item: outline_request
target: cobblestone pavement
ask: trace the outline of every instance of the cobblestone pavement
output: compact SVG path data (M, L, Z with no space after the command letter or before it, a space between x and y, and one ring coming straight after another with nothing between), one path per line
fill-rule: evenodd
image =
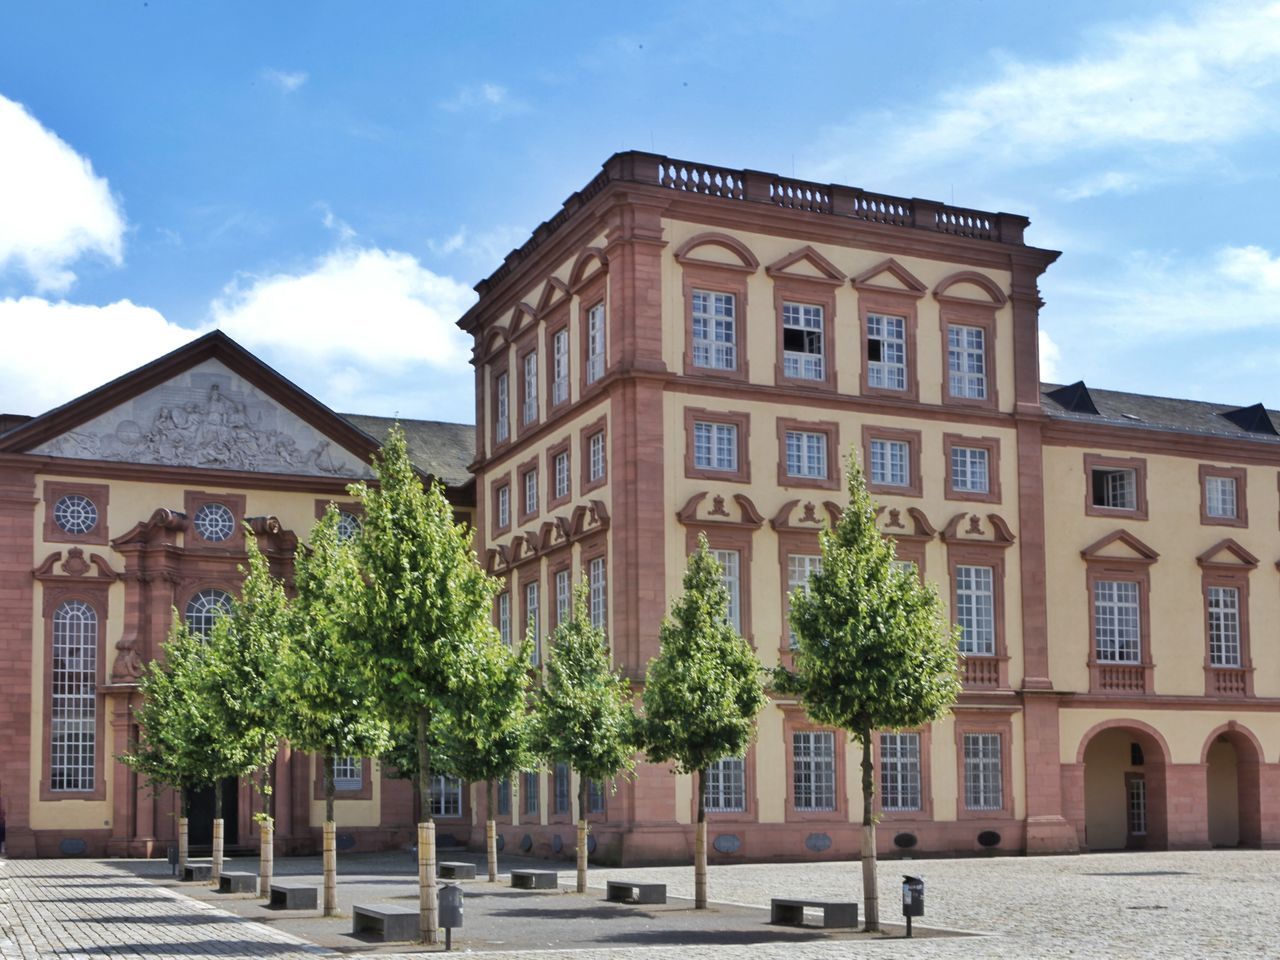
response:
M1280 851L1217 851L1209 852L881 862L884 919L897 919L901 873L914 872L926 878L928 925L975 931L983 936L874 943L816 940L802 943L640 948L538 952L539 959L600 957L612 960L687 960L695 950L699 959L738 960L743 956L797 960L824 960L854 956L881 958L1155 958L1173 960L1225 957L1280 957ZM0 958L129 956L164 957L299 957L338 956L290 935L163 888L110 861L0 861ZM713 866L710 879L711 900L762 906L775 895L859 899L860 872L855 863ZM616 876L667 882L672 897L692 894L691 867L591 871L593 887ZM571 875L570 864L558 863L565 880Z
M291 960L328 954L303 941L251 922L160 887L112 865L111 861L65 860L0 860L0 957L4 960L42 960L59 957L71 960L106 957L187 958L212 957L264 957Z

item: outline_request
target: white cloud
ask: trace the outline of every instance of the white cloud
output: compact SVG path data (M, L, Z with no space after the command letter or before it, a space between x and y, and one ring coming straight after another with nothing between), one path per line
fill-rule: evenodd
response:
M70 266L84 255L97 254L118 265L122 261L125 218L105 179L96 175L89 161L35 119L23 106L0 95L0 193L0 272L15 267L31 277L40 292L62 292L76 280Z
M493 83L482 83L477 85L463 87L451 98L439 104L440 108L450 112L462 112L485 111L499 115L522 112L528 108L522 101L512 97L506 87Z
M993 81L956 87L918 110L902 105L876 118L861 117L829 134L817 177L838 177L853 169L862 183L920 179L920 170L948 170L966 161L990 168L1020 168L1103 150L1138 156L1152 151L1185 155L1280 126L1280 3L1206 3L1188 18L1115 24L1091 34L1086 48L1071 60L1037 63L1006 58ZM1104 173L1075 188L1082 197L1113 189L1134 189L1133 174Z
M1045 382L1058 382L1061 374L1060 365L1060 350L1058 345L1046 330L1040 328L1038 335L1040 370L1040 379Z
M181 345L204 331L185 329L166 320L157 310L123 300L103 306L86 305L28 296L0 299L0 332L7 346L0 354L0 412L38 414L73 399Z
M276 85L286 94L293 93L303 86L309 78L309 74L305 71L284 71L272 68L263 70L263 76Z
M470 354L469 340L454 323L476 301L474 292L462 283L423 268L413 256L396 251L345 247L328 254L307 271L236 279L212 305L211 314L217 326L251 349L269 348L305 358L308 363L365 366L369 377L402 372L409 366L439 371L466 370Z

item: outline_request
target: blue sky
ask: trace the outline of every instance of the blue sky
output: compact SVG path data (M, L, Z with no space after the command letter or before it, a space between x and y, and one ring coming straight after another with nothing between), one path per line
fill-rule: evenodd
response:
M39 413L218 325L332 407L355 412L470 421L472 389L466 344L451 323L474 299L470 289L616 150L636 149L1030 216L1029 242L1064 252L1042 281L1045 376L1158 394L1280 406L1280 30L1280 3L858 2L718 5L656 2L624 9L598 4L79 3L31 1L0 6L0 344L0 412Z

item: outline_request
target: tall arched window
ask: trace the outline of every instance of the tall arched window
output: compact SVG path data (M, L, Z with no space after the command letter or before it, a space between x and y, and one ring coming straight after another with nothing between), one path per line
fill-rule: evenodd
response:
M51 678L52 683L50 769L50 788L55 791L93 791L95 783L98 618L94 609L82 600L69 600L60 604L54 612Z
M211 633L216 618L230 611L232 603L231 595L220 589L213 588L203 590L194 595L187 603L185 611L185 621L193 633L202 637L208 637Z

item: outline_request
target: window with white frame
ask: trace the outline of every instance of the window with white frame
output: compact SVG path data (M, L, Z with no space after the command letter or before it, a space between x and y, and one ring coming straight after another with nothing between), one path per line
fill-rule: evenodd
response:
M825 376L823 336L824 307L817 305L783 302L783 345L784 375L789 378L815 380L823 380Z
M909 487L911 474L910 453L910 446L907 441L872 438L870 442L870 471L872 483L890 486Z
M807 590L811 576L821 570L821 556L814 554L789 554L787 559L788 597L798 589ZM789 647L794 649L798 642L794 631L788 621L788 635Z
M1241 663L1240 593L1237 587L1221 586L1208 586L1207 593L1210 665L1216 667L1239 667Z
M602 480L605 475L605 434L603 430L593 433L588 440L588 452L589 456L588 471L588 480L593 483Z
M1092 502L1094 506L1116 509L1133 510L1137 509L1137 478L1135 469L1125 468L1110 468L1094 467L1091 472L1091 486Z
M509 437L509 382L507 372L502 372L496 377L495 392L496 396L495 407L495 442L505 442Z
M785 434L785 442L786 468L788 476L812 479L827 479L827 434L822 432L787 430Z
M354 791L362 789L362 763L359 757L336 757L333 761L333 775L335 791Z
M522 477L524 505L524 515L537 513L539 500L538 493L538 470L534 468L525 472Z
M745 812L745 764L742 758L726 757L708 766L705 771L706 792L705 797L705 808L707 812Z
M186 605L184 620L194 634L206 638L210 636L216 619L230 611L233 603L231 595L225 591L214 588L200 591L191 598Z
M73 535L83 535L93 530L98 521L98 511L94 502L82 494L72 493L63 496L56 501L53 510L54 523L63 531Z
M900 572L914 577L918 576L918 568L914 561L907 559L899 559L895 558L892 562L892 567Z
M1004 807L1002 770L1002 754L1001 733L965 733L963 739L965 808L969 810L1000 810Z
M496 498L497 526L500 528L507 528L510 524L510 484L504 484L497 489Z
M741 632L740 583L740 553L736 550L717 550L710 551L721 566L722 581L728 593L729 598L728 621L736 631Z
M588 384L593 383L603 377L605 366L605 309L603 301L592 307L588 314L587 327L587 363L586 378Z
M569 397L569 334L567 328L557 331L554 335L552 341L553 370L552 389L552 404L555 405L567 401Z
M1210 475L1205 477L1205 498L1206 514L1210 517L1221 519L1236 519L1238 515L1237 487L1235 478L1231 477Z
M567 568L556 572L554 576L556 615L556 625L562 624L570 618L572 598L571 579L571 571Z
M588 563L589 597L589 613L592 626L598 629L605 629L607 609L607 587L605 561L604 557L595 557Z
M531 640L531 655L532 663L537 665L540 661L539 592L539 585L536 581L525 585L525 627Z
M339 540L346 541L351 540L359 534L362 528L361 520L351 512L339 510L338 515L338 520L336 528L336 533Z
M192 519L192 525L201 538L210 542L222 542L231 539L235 531L235 520L232 511L224 504L217 502L208 502L201 505L196 511Z
M96 611L87 603L74 599L63 602L54 610L52 628L51 703L50 722L50 790L62 792L94 791L96 768L98 618Z
M713 369L736 370L736 300L733 294L699 290L693 290L692 295L692 338L693 366Z
M569 764L562 762L557 762L554 767L553 782L554 790L553 813L558 815L571 813L571 780Z
M1126 777L1127 811L1127 832L1133 836L1144 836L1147 832L1147 806L1146 785L1145 776L1132 774Z
M536 351L532 351L523 358L523 385L522 424L527 425L537 420L539 416L538 391L538 360Z
M953 491L970 493L985 494L990 493L989 460L989 451L983 447L952 446L951 451L951 482Z
M567 498L570 494L571 485L570 474L570 460L568 451L560 451L553 459L553 475L554 497L558 499Z
M511 630L511 597L509 591L504 591L497 596L497 613L498 627L501 640L504 644L510 646L512 641Z
M905 318L871 313L867 315L866 329L867 371L868 385L872 388L905 391L907 386Z
M694 421L694 465L700 469L734 472L738 471L738 429L736 424Z
M462 816L462 781L458 778L436 775L432 778L431 787L432 794L431 803L431 812L434 817L449 818L454 818Z
M912 732L900 733L884 733L880 735L880 781L882 809L887 812L908 811L918 811L922 808L920 734Z
M1094 623L1096 660L1100 662L1123 663L1139 663L1141 656L1141 632L1139 583L1131 581L1096 580L1094 584Z
M987 399L987 383L985 337L985 330L980 327L957 325L948 325L948 352L949 392L952 397L966 399Z
M795 809L801 811L833 811L836 807L835 780L835 742L834 733L827 731L801 731L792 733L793 791Z
M955 619L962 631L958 650L968 655L993 656L996 651L994 605L994 572L992 567L984 566L956 565L955 570Z

